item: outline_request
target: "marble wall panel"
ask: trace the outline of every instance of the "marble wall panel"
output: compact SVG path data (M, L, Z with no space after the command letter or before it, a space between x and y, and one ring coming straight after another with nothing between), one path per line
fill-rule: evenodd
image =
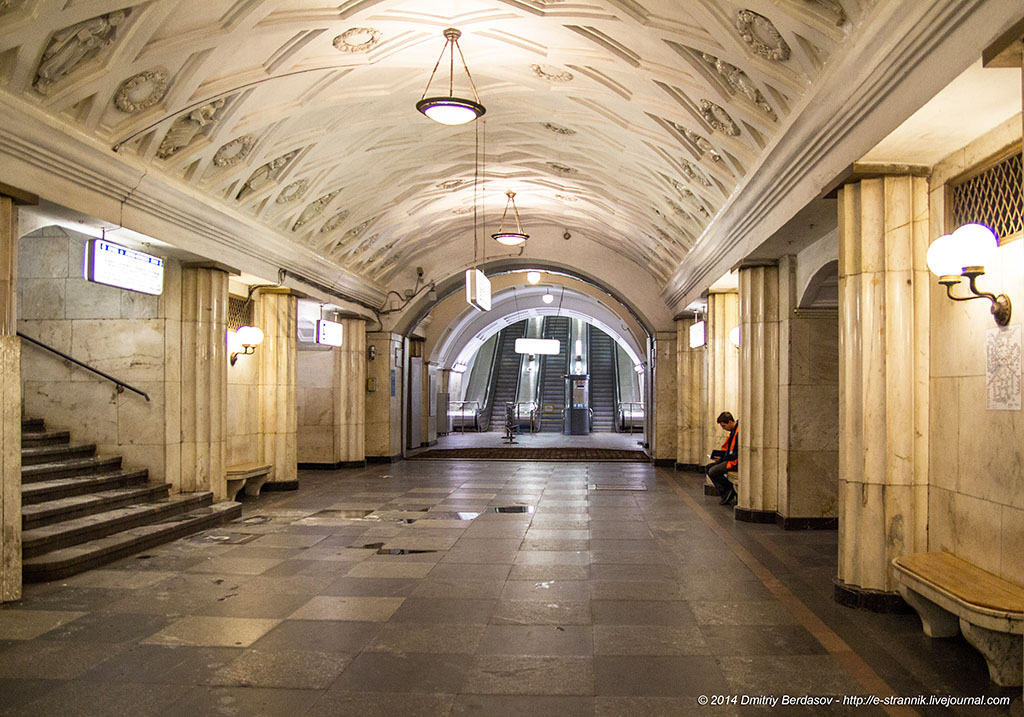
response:
M150 398L148 402L141 396L127 390L117 395L116 405L118 428L118 445L164 445L164 430L163 421L165 384L161 381L133 383L136 388L146 393Z
M1000 549L1000 559L999 568L996 572L1006 579L1024 585L1024 528L1024 511L1010 506L1002 505L1001 510Z
M334 463L339 460L336 456L333 426L307 426L301 426L297 435L299 462L308 463Z
M24 237L19 241L18 274L21 279L36 278L51 278L68 276L69 240L68 235L58 228L56 232L40 230ZM79 264L79 275L81 269Z
M137 292L120 292L120 316L125 319L152 319L160 317L159 306L159 296L144 294Z
M941 431L944 439L931 442L928 474L931 485L954 492L958 489L960 469L959 464L959 397L958 380L954 378L932 378L931 385L931 393L930 404L936 416L944 417L943 422L950 424Z
M92 442L118 445L117 396L116 388L108 382L75 382L59 383L32 381L25 381L23 385L23 399L25 416L42 417L50 428L71 431L74 440L80 442Z
M83 279L70 279L66 281L65 294L66 299L65 318L72 319L106 319L112 317L121 317L121 297L125 292L119 289L101 284L90 282Z
M838 499L838 453L834 451L791 450L786 457L789 477L785 513L785 517L834 517L838 515L837 503Z
M984 377L968 376L958 379L959 411L957 415L959 427L959 437L946 426L937 427L936 431L943 439L956 440L959 446L959 475L958 490L964 494L1024 509L1024 453L1021 448L1024 443L1024 411L989 411L986 407L986 385Z
M332 389L334 385L334 373L335 353L332 349L328 351L307 349L298 351L297 355L298 367L298 388L319 388Z
M999 504L957 492L953 497L955 533L956 537L955 554L988 571L1000 574L1002 561L999 548L1002 542L1001 508Z
M21 384L19 376L21 340L12 335L0 336L0 602L15 600L21 597L22 544L21 487ZM8 211L13 210L12 206L8 203Z
M312 388L298 389L298 425L302 427L323 426L333 427L335 423L334 406L334 394L333 389Z
M18 320L33 320L64 319L66 302L65 289L66 282L64 278L31 278L19 279L18 286Z
M164 345L163 322L159 320L74 320L72 324L72 356L88 364L130 383L162 380L164 371ZM73 380L96 380L79 372L72 375Z
M677 361L676 357L677 339L675 332L657 332L655 345L656 357L655 371L653 376L655 391L655 432L653 444L654 459L676 461L677 426L676 419L677 384Z
M806 384L789 386L787 395L789 402L789 450L827 450L838 452L839 437L838 422L838 383L816 385Z

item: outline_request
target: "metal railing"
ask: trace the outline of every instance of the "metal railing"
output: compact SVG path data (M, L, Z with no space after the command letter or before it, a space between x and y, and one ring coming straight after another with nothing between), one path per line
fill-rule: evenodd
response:
M531 434L539 430L538 415L538 403L532 402L517 402L514 409L515 415L515 419L520 426L527 425Z
M624 432L634 433L637 428L642 432L644 430L645 408L643 402L619 402L617 410L618 423L623 433Z
M70 362L94 373L112 382L116 385L118 393L122 393L125 388L144 397L148 403L151 398L144 392L118 379L75 358L57 349L24 334L18 331L17 336L58 356Z
M452 431L459 429L464 433L468 425L477 431L481 430L479 418L480 419L480 401L451 401L448 407L448 417L452 424Z

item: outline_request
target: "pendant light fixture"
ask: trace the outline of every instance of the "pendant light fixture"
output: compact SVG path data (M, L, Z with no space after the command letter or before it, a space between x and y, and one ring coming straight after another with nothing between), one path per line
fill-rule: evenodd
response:
M462 32L454 28L448 28L443 31L446 42L425 89L420 101L416 105L417 110L439 123L449 125L460 125L476 119L487 111L479 101L479 97L458 42ZM442 61L446 50L449 54L449 91L447 96L435 96L427 97L431 83ZM473 93L473 100L454 96L454 53L457 49Z
M505 246L516 246L525 242L530 237L523 232L514 198L516 194L513 190L509 190L505 193L508 198L505 209L499 227L499 231L491 236L494 239ZM504 224L510 205L514 214L516 227L516 231L504 231Z

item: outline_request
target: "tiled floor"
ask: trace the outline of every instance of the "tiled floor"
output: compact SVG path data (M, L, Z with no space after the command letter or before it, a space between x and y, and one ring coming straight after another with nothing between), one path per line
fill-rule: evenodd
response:
M991 686L981 658L961 640L928 640L913 615L873 615L838 607L830 598L836 551L835 532L783 532L774 527L735 523L729 510L701 494L702 477L638 464L598 464L409 461L359 470L301 473L298 493L271 493L247 503L240 521L64 581L26 588L24 600L0 609L0 710L4 714L55 715L622 715L883 713L877 708L700 706L700 696L867 695L990 695L1020 699L1020 690ZM531 513L497 513L492 508L532 505ZM592 490L594 485L641 487L647 490ZM949 709L922 707L919 714L950 714ZM1007 714L1006 707L973 714Z

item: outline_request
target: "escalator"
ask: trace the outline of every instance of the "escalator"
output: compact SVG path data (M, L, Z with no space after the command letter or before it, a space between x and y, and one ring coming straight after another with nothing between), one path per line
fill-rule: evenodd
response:
M545 317L541 337L548 339L558 339L560 343L560 352L556 355L547 355L542 357L539 397L541 415L540 424L540 432L561 432L563 428L563 410L565 406L565 379L569 350L569 337L570 319L566 317Z
M590 326L589 339L590 405L592 411L592 419L591 430L595 432L615 432L615 421L617 393L617 380L616 359L617 347L613 339L594 326Z
M504 431L505 421L505 402L515 402L521 366L522 356L515 352L515 339L524 337L528 323L524 320L511 325L502 330L499 335L494 372L488 402L490 419L489 430Z

